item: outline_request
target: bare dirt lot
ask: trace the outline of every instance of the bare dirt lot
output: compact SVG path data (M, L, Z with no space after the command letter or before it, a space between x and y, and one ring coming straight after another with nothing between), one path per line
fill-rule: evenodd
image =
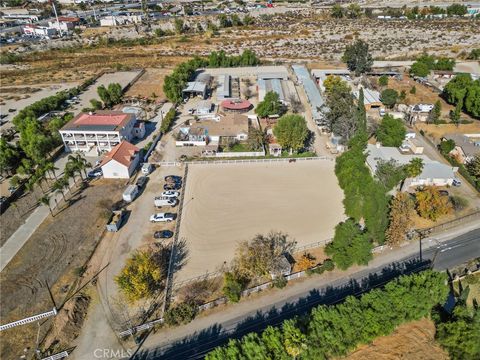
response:
M1 310L0 315L2 324L39 313L51 310L53 306L47 290L45 280L50 286L58 307L64 301L70 289L74 287L78 278L75 271L87 261L100 238L107 220L102 215L102 209L97 205L99 200L111 198L118 199L123 189L124 182L99 180L81 192L71 198L71 205L53 218L49 216L33 234L27 242L2 272L0 276ZM22 353L22 349L34 346L38 326L33 323L2 332L0 340L1 357L7 359L18 358ZM42 331L48 327L43 325Z
M142 97L147 98L154 97L162 100L165 96L163 92L163 84L165 76L169 74L173 70L170 68L148 68L145 72L132 86L126 93L126 96L138 97Z
M287 162L273 163L258 163L189 165L179 239L185 238L188 251L187 263L177 274L178 280L184 280L219 269L224 263L232 260L238 243L244 240L250 240L255 234L268 232L272 230L285 232L301 246L331 238L335 225L344 219L342 202L343 194L339 187L333 170L335 162L328 160L317 160L313 161L298 161L292 164Z
M344 358L346 360L362 360L366 359L373 360L395 360L399 359L412 360L445 360L449 359L448 354L434 341L435 327L432 321L427 319L418 320L399 326L392 335L380 337L376 339L369 345L362 346L352 354Z

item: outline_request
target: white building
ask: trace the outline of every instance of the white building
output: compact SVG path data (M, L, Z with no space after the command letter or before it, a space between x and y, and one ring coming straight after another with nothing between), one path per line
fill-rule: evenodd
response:
M73 17L58 17L58 21L57 23L56 19L49 21L49 28L52 28L58 31L67 32L72 30L79 24L80 20L79 18Z
M23 27L23 31L25 35L36 37L49 38L53 37L53 36L57 35L57 31L55 28L45 27L47 26L30 25L30 24Z
M118 111L98 111L94 113L81 113L74 118L60 129L60 134L65 145L66 151L81 151L88 152L95 149L98 154L105 151L109 151L123 140L130 141L135 135L134 128L137 120L133 114L128 114Z
M366 162L373 174L376 173L378 161L387 161L394 160L399 166L408 164L413 158L420 158L423 162L423 168L422 172L418 177L405 179L404 189L413 186L429 186L427 185L441 186L452 185L453 181L455 178L455 172L459 169L441 163L437 161L432 160L425 155L408 155L402 154L398 148L392 147L383 147L378 145L367 144L367 151L368 153Z
M121 143L114 147L111 151L107 153L102 161L101 166L104 178L121 178L128 179L134 172L140 160L140 149L126 141L122 141Z
M100 26L117 26L131 24L136 24L141 23L143 18L142 14L128 13L117 13L119 14L114 14L103 17L100 20Z

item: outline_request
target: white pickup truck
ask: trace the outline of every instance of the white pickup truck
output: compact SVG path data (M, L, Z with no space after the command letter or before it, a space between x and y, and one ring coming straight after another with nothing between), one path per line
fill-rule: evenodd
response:
M154 202L155 207L170 206L174 207L178 204L178 200L176 198L161 196L157 196L159 197L155 197Z

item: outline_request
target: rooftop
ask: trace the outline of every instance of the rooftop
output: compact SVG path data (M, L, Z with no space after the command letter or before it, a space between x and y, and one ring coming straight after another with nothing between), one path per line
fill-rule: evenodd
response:
M470 134L467 136L464 134L449 134L445 135L445 139L450 139L454 141L456 145L461 147L466 156L473 156L478 153L480 153L480 133L478 134Z
M233 100L223 100L221 103L221 107L228 110L246 110L250 108L251 107L251 103L247 100L237 99Z
M317 110L324 105L324 101L316 84L311 77L306 67L302 65L292 65L293 70L295 73L300 83L302 83L306 93L312 109L312 116L314 120L319 119L323 117L320 110Z
M141 150L127 141L123 141L117 145L109 152L105 156L100 166L103 166L109 162L109 161L114 160L128 168L134 159L136 154Z
M94 113L81 113L75 117L65 125L63 126L61 130L73 130L96 131L113 131L123 127L132 120L134 119L134 115L125 113L118 111L98 111Z
M454 173L453 168L449 166L436 161L432 160L426 155L406 155L401 153L397 147L388 147L378 146L368 143L367 148L368 153L366 161L373 173L375 173L377 169L377 163L381 160L387 161L394 160L400 165L406 165L414 158L419 158L423 160L424 166L422 172L418 178L432 179L445 178L454 178Z
M209 136L236 136L239 134L248 134L249 124L249 120L247 116L239 114L229 114L227 115L221 116L220 121L208 120L201 121L196 123L192 125L189 132L195 134L198 128L205 129Z

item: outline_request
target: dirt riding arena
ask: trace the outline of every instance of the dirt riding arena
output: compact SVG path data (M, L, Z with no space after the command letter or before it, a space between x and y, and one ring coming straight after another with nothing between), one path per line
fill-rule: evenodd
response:
M334 160L311 160L310 161L253 163L189 165L183 208L179 238L185 238L188 252L186 264L176 275L176 280L181 281L220 269L223 264L232 260L238 243L244 240L249 240L258 233L267 233L272 230L285 232L301 246L331 238L336 224L344 219L342 200L344 195L339 187L334 172Z

